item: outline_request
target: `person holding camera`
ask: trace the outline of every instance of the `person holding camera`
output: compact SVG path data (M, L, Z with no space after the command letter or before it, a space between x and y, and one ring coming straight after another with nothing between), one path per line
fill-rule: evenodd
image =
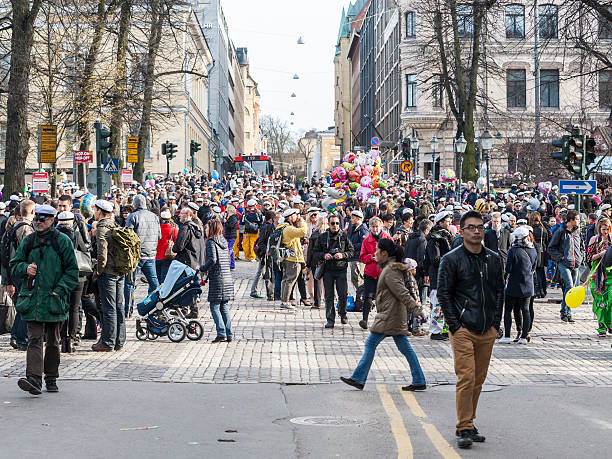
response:
M334 286L338 295L339 303L339 313L342 325L348 323L346 312L347 295L348 291L347 273L348 263L352 258L354 250L353 246L345 233L340 230L340 221L339 216L333 214L328 219L329 225L329 229L320 235L317 239L313 257L320 263L324 263L323 283L325 292L326 314L327 323L324 328L333 328L335 323L336 313L334 305Z

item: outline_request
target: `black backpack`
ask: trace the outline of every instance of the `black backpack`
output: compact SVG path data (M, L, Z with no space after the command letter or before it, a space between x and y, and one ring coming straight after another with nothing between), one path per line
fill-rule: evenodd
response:
M2 267L8 270L10 261L14 255L18 247L18 243L16 234L17 230L28 223L24 222L18 222L11 227L5 232L0 241L0 263Z

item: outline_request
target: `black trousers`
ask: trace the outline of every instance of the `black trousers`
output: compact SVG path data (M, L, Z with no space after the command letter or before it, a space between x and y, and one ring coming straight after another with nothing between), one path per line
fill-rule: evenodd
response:
M97 339L97 324L96 320L102 324L102 317L101 306L97 300L94 292L97 292L97 288L96 284L92 284L91 278L88 278L85 284L81 297L81 301L86 320L84 335L89 339Z
M59 375L60 353L59 340L60 342L60 329L62 322L33 322L27 322L29 341L26 356L26 377L33 380L40 386L42 386L43 371L45 376L45 381L55 381ZM45 349L43 358L43 339L45 342Z
M372 308L372 301L376 298L377 279L367 275L364 275L364 301L362 314L363 320L367 322L369 314Z
M512 322L512 314L515 308L520 310L522 321L520 329L521 334L521 338L526 338L531 328L531 315L529 309L530 299L529 297L525 298L506 296L504 311L504 329L506 337L510 337ZM517 330L519 328L517 322Z
M348 289L347 273L347 269L334 271L326 269L323 277L323 281L325 292L326 314L327 321L335 323L336 313L334 302L334 287L338 296L339 304L339 313L340 317L346 317L346 309Z
M61 331L61 338L68 338L75 340L80 329L80 308L81 298L86 280L81 279L75 288L70 294L69 318L63 323Z

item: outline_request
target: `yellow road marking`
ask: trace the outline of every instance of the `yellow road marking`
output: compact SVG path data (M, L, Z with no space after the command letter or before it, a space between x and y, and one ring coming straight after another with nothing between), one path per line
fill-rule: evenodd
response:
M410 437L406 429L401 415L387 389L386 385L382 384L378 384L377 387L381 401L389 419L393 435L397 446L398 454L398 459L412 459L413 455L413 451Z
M420 421L422 426L426 433L429 438L443 458L448 459L461 459L461 457L443 437L434 425Z
M427 416L418 403L412 392L404 391L401 390L401 386L398 386L406 403L414 416L422 418L426 418Z

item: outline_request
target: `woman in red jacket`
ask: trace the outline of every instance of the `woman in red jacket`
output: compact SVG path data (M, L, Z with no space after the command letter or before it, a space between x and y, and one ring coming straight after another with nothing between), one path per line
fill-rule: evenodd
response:
M369 313L372 307L373 301L376 296L377 281L381 271L375 260L375 255L377 243L381 239L391 239L391 237L383 231L383 223L381 219L377 217L372 217L369 221L370 234L363 241L360 254L360 261L365 264L364 273L364 293L363 318L359 323L360 327L364 329L368 328L367 322Z
M168 208L164 208L160 214L161 218L160 224L161 232L161 237L158 241L155 266L158 280L161 285L164 281L173 257L169 259L166 255L167 248L172 246L178 235L178 229L172 220L172 216Z

